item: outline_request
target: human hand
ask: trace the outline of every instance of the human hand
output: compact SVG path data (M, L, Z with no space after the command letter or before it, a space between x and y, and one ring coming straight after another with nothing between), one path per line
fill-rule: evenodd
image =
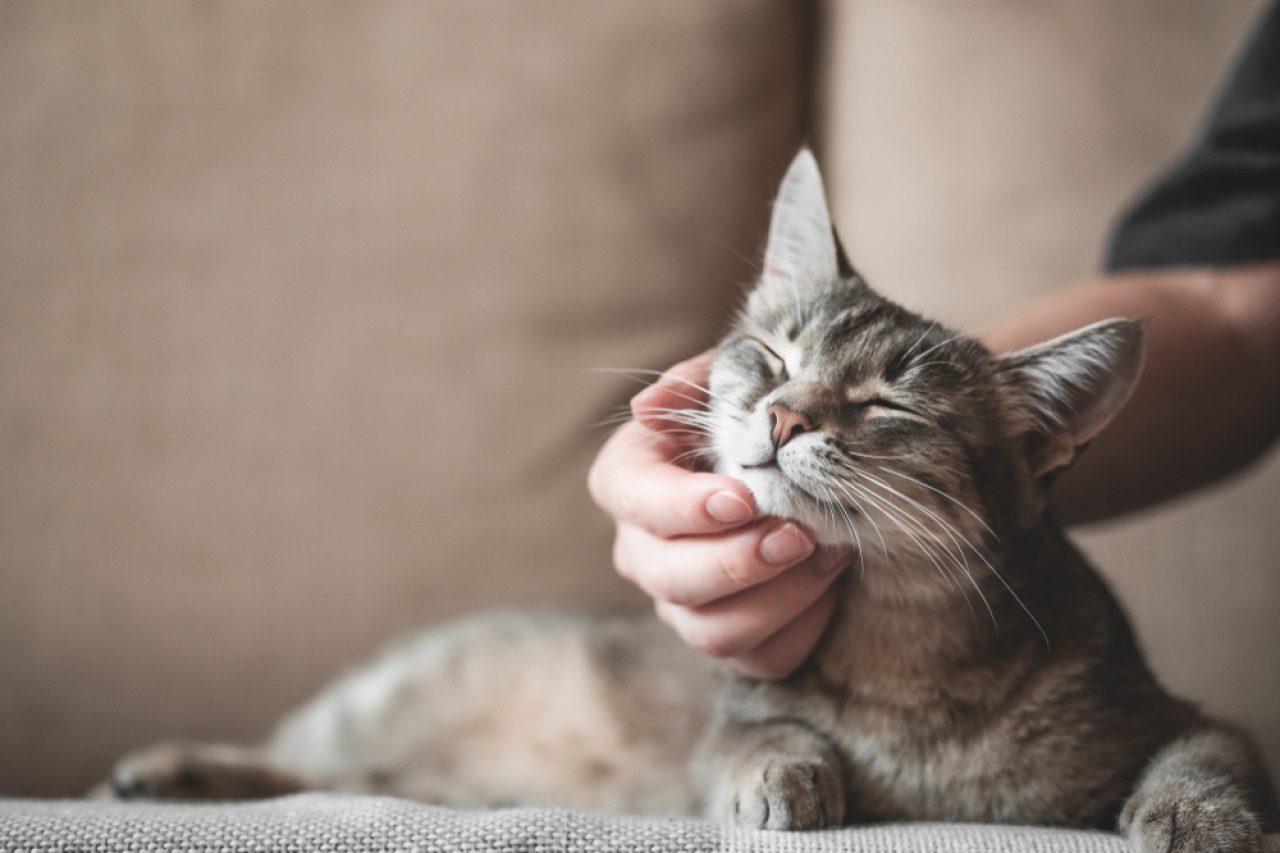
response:
M705 389L714 352L708 352L670 368L657 382L631 400L633 420L617 430L600 452L590 472L588 485L593 498L618 524L613 558L617 572L654 599L656 612L689 646L714 657L723 658L746 676L768 679L785 677L813 650L835 607L834 580L849 563L852 551L846 547L815 547L812 535L794 522L776 518L758 518L750 490L737 479L688 469L678 462L701 442L690 439L688 427L666 416L671 409L700 409L708 397Z

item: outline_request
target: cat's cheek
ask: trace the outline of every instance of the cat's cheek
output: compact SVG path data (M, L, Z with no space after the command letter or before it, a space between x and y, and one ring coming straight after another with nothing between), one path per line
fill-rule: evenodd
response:
M822 534L827 521L816 507L774 470L741 469L733 475L744 482L752 492L760 514L792 519L798 521L818 534L821 542L824 538Z
M813 534L817 543L823 545L851 545L855 543L848 526L838 521L839 517L829 510L825 510L804 496L775 473L767 470L745 469L733 465L735 471L719 471L743 481L752 492L761 516L773 516L791 519L800 523Z

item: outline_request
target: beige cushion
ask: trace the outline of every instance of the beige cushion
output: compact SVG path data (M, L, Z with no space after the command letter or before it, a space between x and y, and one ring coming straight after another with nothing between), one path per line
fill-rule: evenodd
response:
M1121 206L1188 141L1235 49L1262 5L1258 0L1171 4L1157 0L1094 0L1033 4L1002 0L941 3L930 0L861 0L829 4L830 66L824 111L837 217L854 261L878 286L905 302L974 330L1043 292L1096 272L1109 223ZM1193 498L1080 536L1131 612L1157 672L1172 688L1245 725L1263 742L1274 770L1280 772L1280 621L1275 616L1280 597L1280 524L1280 460L1274 453L1242 478Z
M774 186L800 138L805 88L802 9L772 2L327 2L219 3L131 0L109 4L21 0L0 9L0 709L0 793L74 793L99 779L120 751L161 737L252 738L336 671L410 628L488 605L543 602L601 607L638 601L609 569L610 528L585 495L585 470L604 431L591 428L637 387L594 366L659 367L711 344L752 269Z

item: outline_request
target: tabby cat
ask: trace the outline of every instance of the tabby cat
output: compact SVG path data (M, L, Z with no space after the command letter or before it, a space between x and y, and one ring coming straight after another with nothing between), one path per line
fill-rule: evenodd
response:
M837 614L815 652L792 676L777 682L751 681L689 651L653 619L519 613L491 614L427 633L340 680L286 720L262 747L163 745L124 758L109 784L119 797L242 799L312 789L384 793L451 805L551 804L589 810L704 815L750 827L794 830L885 820L980 821L1119 828L1139 851L1255 851L1276 807L1265 769L1247 737L1164 692L1145 665L1123 614L1103 583L1046 513L1046 489L1127 400L1141 370L1143 329L1137 320L1113 319L1011 355L995 356L975 340L923 319L876 294L849 266L834 234L816 162L802 150L787 173L775 206L762 278L717 353L704 408L672 415L703 434L718 471L746 481L763 513L799 519L824 542L857 545Z

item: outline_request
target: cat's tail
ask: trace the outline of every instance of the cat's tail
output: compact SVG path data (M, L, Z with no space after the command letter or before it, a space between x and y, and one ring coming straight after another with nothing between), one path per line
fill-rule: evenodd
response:
M1235 853L1256 853L1262 849L1263 832L1275 829L1279 820L1274 789L1258 751L1245 734L1229 726L1217 722L1205 724L1166 745L1153 757L1120 814L1119 827L1138 853L1190 853L1194 851L1231 851Z

